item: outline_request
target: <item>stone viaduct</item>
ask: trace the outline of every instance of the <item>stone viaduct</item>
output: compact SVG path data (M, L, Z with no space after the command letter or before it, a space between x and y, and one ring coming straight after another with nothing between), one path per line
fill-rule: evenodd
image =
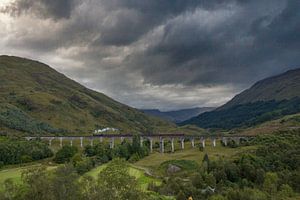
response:
M140 139L140 145L143 147L144 141L148 140L149 144L150 152L153 152L153 140L159 140L159 148L161 153L164 153L165 149L164 144L165 146L165 141L170 141L171 145L171 152L175 151L174 141L179 141L181 150L185 148L185 141L190 141L193 148L195 147L195 141L198 140L200 141L200 145L204 148L206 147L206 141L210 139L212 147L216 147L217 143L217 140L221 140L226 147L229 141L233 140L236 144L240 144L241 139L247 140L252 137L248 136L237 135L231 136L202 136L196 135L174 134L142 134L138 135ZM95 140L99 140L99 142L103 142L103 139L109 139L110 148L114 148L115 144L115 140L118 139L122 142L126 139L132 141L134 135L130 134L98 134L100 135L86 136L44 136L40 137L32 136L24 137L28 140L37 139L46 140L49 142L49 146L51 146L53 140L59 140L61 148L63 145L63 140L69 141L72 147L74 140L80 140L80 147L83 148L83 141L86 140L90 141L90 144L92 147Z

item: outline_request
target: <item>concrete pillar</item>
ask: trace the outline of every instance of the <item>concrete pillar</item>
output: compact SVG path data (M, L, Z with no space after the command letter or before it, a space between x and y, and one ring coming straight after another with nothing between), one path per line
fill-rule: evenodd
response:
M184 138L182 138L181 141L181 149L184 149Z
M205 148L205 139L203 139L205 138L201 139L202 147Z
M90 142L90 146L93 146L93 139L91 137Z
M191 140L192 149L193 148L195 147L195 141L193 137Z
M140 146L143 147L143 137L140 137Z
M124 140L124 137L122 137L120 138L121 142L122 144Z
M63 139L64 138L60 137L60 147L64 146L63 145L62 143Z
M99 140L100 143L104 142L103 141L103 137L100 137Z
M53 145L52 144L52 139L50 139L49 142L49 146Z
M213 147L216 147L216 139L214 138L213 137L212 142Z
M223 142L224 146L227 146L227 138L225 137L223 137Z
M73 139L71 139L70 142L70 146L73 146Z
M114 140L113 136L110 140L110 148L113 149L114 147Z
M83 148L83 137L80 137L80 147Z
M175 151L174 144L174 138L171 138L171 152L174 152Z
M160 152L163 153L164 153L164 140L161 136L160 138Z
M153 139L151 138L149 138L150 146L150 153L154 152L153 151Z
M240 143L240 137L235 137L234 140L237 145L241 144Z

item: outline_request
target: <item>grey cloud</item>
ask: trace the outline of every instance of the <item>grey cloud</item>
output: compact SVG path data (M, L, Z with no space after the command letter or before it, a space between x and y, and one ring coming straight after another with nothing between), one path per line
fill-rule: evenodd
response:
M209 0L163 0L142 1L138 0L91 0L87 1L75 0L16 0L8 10L16 16L10 27L16 27L11 32L7 32L6 43L0 41L0 46L12 52L20 52L51 64L62 72L88 86L103 92L131 106L147 108L156 107L172 109L178 107L201 106L215 106L223 103L239 91L248 87L255 81L286 70L300 66L300 13L300 1L296 0ZM32 15L43 17L39 19ZM0 31L0 35L6 34ZM28 20L31 15L32 21Z
M231 7L218 8L203 15L200 14L208 12L201 8L195 11L175 19L171 20L164 25L163 33L160 39L153 43L142 53L146 56L131 56L130 60L131 64L138 63L144 63L136 66L142 67L142 72L146 83L150 83L159 85L164 84L175 84L179 82L189 85L214 84L223 84L230 83L242 85L247 85L267 76L284 71L291 68L298 67L300 63L299 38L296 36L300 34L299 28L300 18L298 13L300 1L277 2L273 1L251 1L235 4ZM214 13L219 20L214 19ZM252 31L255 27L258 31Z
M20 15L24 13L28 13L35 14L41 17L48 18L58 19L63 18L69 18L73 9L78 2L78 0L15 0L15 1L10 4L10 5L6 7L5 11L10 13L14 15Z

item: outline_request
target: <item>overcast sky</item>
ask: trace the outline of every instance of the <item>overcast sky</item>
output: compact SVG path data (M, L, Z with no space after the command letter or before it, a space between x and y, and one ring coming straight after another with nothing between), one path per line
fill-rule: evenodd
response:
M121 102L137 108L156 108L164 110L169 110L199 106L218 106L229 100L236 94L252 85L257 80L295 68L300 67L300 0L0 0L0 54L16 55L41 61L90 88L100 91Z

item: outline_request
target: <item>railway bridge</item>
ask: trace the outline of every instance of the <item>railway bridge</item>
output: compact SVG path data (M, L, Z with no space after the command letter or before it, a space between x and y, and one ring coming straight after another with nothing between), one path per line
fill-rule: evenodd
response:
M144 145L144 141L148 140L149 144L150 152L153 152L153 140L159 140L159 148L161 153L164 153L165 149L165 141L170 141L171 145L171 152L175 152L175 147L174 142L177 141L180 143L180 148L183 149L185 148L185 141L190 141L192 148L195 148L195 141L200 141L200 145L204 148L206 147L206 141L210 139L212 147L216 147L218 141L222 141L225 146L227 146L228 142L233 140L236 144L240 143L241 139L248 140L251 136L238 135L226 136L219 135L213 136L189 135L181 134L142 134L138 135L140 142L141 147ZM53 140L59 140L61 148L63 145L63 141L65 140L69 141L72 147L74 140L80 140L80 147L83 148L84 140L88 140L91 146L93 146L95 140L98 140L101 144L103 141L103 139L108 139L110 148L114 148L115 144L115 140L119 139L122 143L126 139L132 141L135 135L131 134L96 134L98 135L86 136L43 136L39 137L35 136L24 137L28 140L38 139L45 140L49 141L49 146L51 146Z

